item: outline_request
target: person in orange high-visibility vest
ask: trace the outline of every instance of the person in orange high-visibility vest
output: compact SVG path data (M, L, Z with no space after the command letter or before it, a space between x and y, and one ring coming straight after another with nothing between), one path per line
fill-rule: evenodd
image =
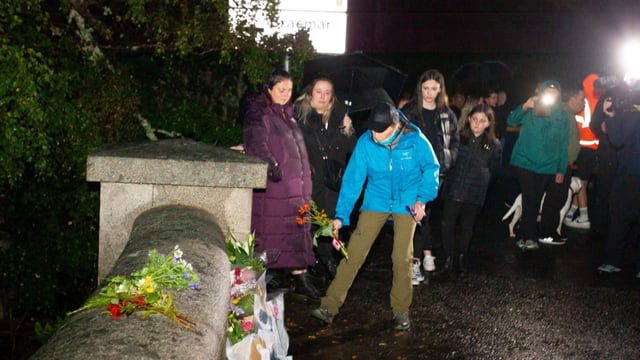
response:
M593 73L588 75L584 78L582 83L585 96L585 105L584 110L575 116L578 127L580 139L580 151L575 164L575 168L573 176L579 177L582 184L581 190L574 196L572 204L564 220L566 226L583 229L590 229L590 222L588 213L587 186L590 179L594 174L598 163L596 150L598 149L599 141L597 137L590 128L591 116L595 109L600 94L593 83L600 77Z

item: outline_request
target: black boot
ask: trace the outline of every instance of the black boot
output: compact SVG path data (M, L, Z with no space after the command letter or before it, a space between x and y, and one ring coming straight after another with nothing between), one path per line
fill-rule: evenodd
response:
M465 276L466 275L468 271L466 262L467 260L466 256L463 252L458 255L457 261L458 271L461 276Z
M272 269L268 269L266 274L267 288L267 292L276 292L280 291L283 292L287 292L291 287L291 280L290 275L287 271Z
M306 272L302 273L293 275L294 279L295 287L295 294L304 300L313 301L315 302L320 301L321 295L311 280L311 276Z
M454 269L454 258L451 256L447 256L445 259L444 267L444 271L448 273L448 272L452 272Z
M328 257L322 259L322 260L327 272L329 282L335 278L337 268L338 264L336 259L332 256L328 256Z

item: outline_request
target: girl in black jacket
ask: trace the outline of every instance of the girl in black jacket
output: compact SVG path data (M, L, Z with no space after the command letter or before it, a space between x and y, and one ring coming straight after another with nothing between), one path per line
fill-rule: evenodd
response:
M460 133L460 144L456 164L449 172L447 182L444 189L444 205L442 223L442 241L445 254L445 270L452 270L455 266L462 275L467 272L466 259L470 244L477 215L483 206L491 177L499 169L501 158L501 146L494 133L495 120L493 111L489 105L479 104L472 109L464 126ZM459 229L455 227L459 221ZM456 230L460 233L456 237Z
M408 119L417 125L430 142L439 162L440 167L439 180L441 189L445 183L447 171L455 165L459 144L458 121L452 110L448 107L444 77L441 72L435 69L431 69L424 72L418 80L413 99L401 109ZM420 259L422 259L422 266L426 272L435 272L435 258L432 253L433 245L431 237L431 223L435 222L431 217L431 209L441 210L441 190L438 196L434 201L427 203L427 214L421 222L422 226L417 228L414 235L414 265L412 269L412 281L415 286L425 279L420 270Z

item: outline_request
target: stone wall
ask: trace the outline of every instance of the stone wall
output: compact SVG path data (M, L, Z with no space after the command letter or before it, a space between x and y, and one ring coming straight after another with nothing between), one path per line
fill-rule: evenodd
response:
M105 309L92 309L78 313L49 340L31 359L83 360L88 359L224 359L226 319L228 307L230 284L229 270L230 266L225 248L224 233L210 214L198 209L180 206L163 206L146 211L137 218L133 225L131 237L109 276L128 275L141 267L147 259L149 250L154 249L163 254L169 254L176 244L183 250L185 260L192 264L201 279L202 287L200 291L191 290L171 291L175 309L194 320L201 335L196 334L187 330L163 315L153 315L143 320L141 311L126 318L114 319L107 314Z
M183 139L108 146L89 156L87 162L87 180L101 182L98 280L117 275L128 276L145 262L150 250L155 249L167 255L177 244L183 250L185 260L191 263L201 279L202 291L189 290L174 292L173 300L175 308L195 321L200 334L190 332L163 315L153 315L143 320L138 312L124 319L113 319L105 314L105 309L91 309L76 314L34 355L32 359L224 359L230 284L230 267L225 244L225 234L229 229L238 240L246 239L250 231L252 191L266 186L267 163L232 150Z
M199 208L211 214L223 230L230 229L238 239L245 239L250 231L252 196L253 189L266 188L267 164L258 159L227 149L183 139L156 141L104 147L87 158L87 180L101 182L98 277L102 278L109 273L126 245L135 219L143 212L157 206L177 204Z

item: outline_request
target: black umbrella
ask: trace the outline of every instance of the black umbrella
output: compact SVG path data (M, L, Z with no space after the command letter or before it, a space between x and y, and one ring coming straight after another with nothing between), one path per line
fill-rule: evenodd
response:
M356 112L370 109L378 103L384 101L395 104L401 94L407 75L394 68L368 56L360 52L333 56L324 56L305 61L303 77L303 84L309 84L316 75L327 75L334 83L334 89L339 100L348 103L349 112Z
M513 81L513 71L505 64L498 61L487 61L476 63L468 63L461 66L454 72L450 81L453 88L458 88L465 94L480 97L484 96L487 90L501 90L499 89L509 90Z

